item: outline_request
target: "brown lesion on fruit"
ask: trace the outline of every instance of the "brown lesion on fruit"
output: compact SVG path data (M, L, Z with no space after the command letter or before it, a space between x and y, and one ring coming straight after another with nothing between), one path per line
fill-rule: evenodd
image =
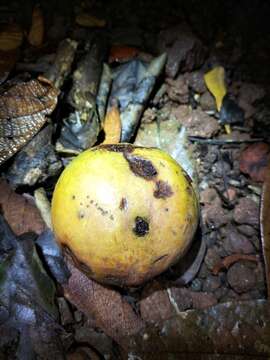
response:
M85 217L85 213L84 212L80 210L80 212L79 210L77 215L79 219L83 219Z
M128 153L124 153L123 155L124 157L127 161L129 165L131 171L137 176L143 177L143 178L147 180L151 180L156 177L158 173L152 162L149 160L144 159L144 158L137 155L132 155Z
M142 237L148 234L149 230L149 223L145 218L138 216L135 219L135 224L133 228L133 232L134 232L136 236L141 237Z
M121 210L126 210L128 205L127 200L127 199L123 197L122 199L121 197L119 208Z
M173 195L173 192L171 187L167 182L162 180L157 180L155 184L156 184L156 188L154 191L154 197L160 199L165 199Z

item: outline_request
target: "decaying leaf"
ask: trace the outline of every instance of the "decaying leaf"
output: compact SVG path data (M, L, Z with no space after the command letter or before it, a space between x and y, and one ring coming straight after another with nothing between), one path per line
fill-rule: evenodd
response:
M33 237L29 234L19 238L14 235L10 229L2 216L0 216L0 226L1 230L0 237L0 271L1 275L0 280L0 307L5 316L1 316L0 327L0 348L7 347L9 353L13 351L8 358L29 359L40 358L44 359L51 358L63 359L63 353L59 336L56 331L60 332L57 322L57 310L54 303L55 293L55 287L53 281L49 278L44 269L36 251ZM9 332L13 328L13 335Z
M2 210L3 214L5 218L12 230L16 235L20 235L29 232L34 232L38 234L42 233L46 227L43 221L37 208L24 197L14 192L2 178L0 181L0 206Z
M227 92L225 81L225 71L223 67L221 66L217 66L208 72L204 75L204 79L208 89L212 93L215 98L216 102L217 110L220 111L222 104L223 98Z
M103 129L105 133L105 139L102 144L116 144L120 142L121 136L121 121L119 112L118 108L114 105L107 113L104 122Z
M268 294L268 300L270 297L270 220L269 222L270 216L270 163L269 163L263 187L263 191L261 200L260 217L260 225L262 244L265 267L266 278Z
M112 102L118 101L122 127L121 142L128 142L135 133L142 113L156 82L156 80L161 73L165 65L167 57L165 53L153 59L149 64L147 64L139 60L133 60L116 68L113 81L111 94L109 100L109 106L113 106Z
M39 77L38 79L12 86L11 88L0 95L0 164L9 158L14 154L37 133L46 121L46 115L48 115L55 109L57 102L57 98L59 91L54 87L50 81L43 77Z
M32 22L30 30L27 39L30 44L37 47L42 45L44 36L44 20L43 15L41 9L38 5L36 5L33 10L32 17Z
M217 275L221 270L225 268L227 269L233 264L238 261L245 260L254 262L258 262L259 260L257 256L255 255L237 254L233 254L224 258L221 262L216 265L215 266L212 271L214 275Z
M128 302L124 300L120 293L110 288L100 284L89 278L76 267L75 267L71 258L67 257L66 261L71 275L67 284L63 285L65 297L87 316L94 319L96 326L103 330L106 334L112 338L117 342L123 344L122 342L124 338L134 335L142 329L144 325L143 321L137 316Z
M81 13L76 16L76 23L81 26L86 27L103 27L106 25L106 21L103 19L98 18L92 15L85 13Z
M5 51L9 51L14 50L20 47L23 41L23 32L20 26L16 24L8 24L1 27L0 28L0 50Z

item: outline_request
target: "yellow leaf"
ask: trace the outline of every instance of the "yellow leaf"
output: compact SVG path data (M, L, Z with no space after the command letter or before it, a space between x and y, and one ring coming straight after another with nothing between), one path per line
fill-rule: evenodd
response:
M44 37L44 20L42 12L39 6L35 6L33 10L32 17L32 23L28 36L28 41L32 46L36 46L37 47L42 45Z
M204 78L206 85L215 98L216 102L217 110L220 111L222 105L222 101L227 92L226 86L225 83L225 71L223 67L219 66L214 68L211 71L207 72L204 76Z
M120 115L119 111L117 107L112 107L107 113L104 122L103 129L105 133L105 139L102 144L116 144L120 142L121 136L121 122Z
M76 16L76 23L81 26L88 27L103 27L106 25L106 21L103 19L98 18L94 16L85 13L81 13Z
M17 49L22 44L23 40L23 32L19 25L15 24L9 24L2 27L0 29L0 50L5 51L9 51Z

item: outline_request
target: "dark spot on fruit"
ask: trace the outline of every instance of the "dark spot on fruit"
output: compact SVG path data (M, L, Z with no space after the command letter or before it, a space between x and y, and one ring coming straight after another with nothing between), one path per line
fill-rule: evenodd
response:
M136 147L133 146L129 144L103 144L105 145L101 145L95 149L94 148L94 152L96 150L102 149L113 152L129 153L133 152Z
M187 181L191 186L192 184L192 180L190 176L184 171L182 172Z
M132 172L137 176L143 177L147 180L152 180L158 173L152 162L141 157L136 155L132 155L124 152L124 156L127 161Z
M141 237L146 235L149 231L149 225L148 221L143 218L139 216L138 215L135 219L135 225L133 229L133 231L137 236Z
M113 215L110 215L110 219L113 220L114 220L114 219Z
M89 205L86 205L87 208L89 208Z
M75 200L76 196L74 195L72 195L72 199Z
M168 212L170 210L167 208L165 208L165 211Z
M90 204L93 204L94 201L92 200L90 200Z
M152 263L153 264L163 259L169 255L167 254L163 254L165 255L162 255L155 259Z
M122 198L120 202L119 209L121 210L125 210L127 207L127 202L126 198Z
M156 182L156 188L154 192L154 197L160 199L164 199L169 197L173 195L173 192L170 185L167 182L160 180Z
M87 195L87 199L91 198L89 197L91 196Z
M160 163L159 161L160 166L165 167L164 163L160 161Z
M83 211L79 211L78 213L78 217L79 219L83 219L85 216L85 215Z
M83 204L84 203L80 202L80 205L83 206Z

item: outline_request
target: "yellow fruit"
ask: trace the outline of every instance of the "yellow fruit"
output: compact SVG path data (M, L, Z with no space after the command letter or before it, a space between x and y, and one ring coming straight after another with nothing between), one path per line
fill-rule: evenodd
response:
M198 205L191 181L182 168L167 154L159 149L136 147L129 144L117 144L115 145L103 145L83 152L70 163L59 178L52 198L52 222L57 241L70 253L78 266L91 277L101 282L129 286L139 285L162 272L184 255L191 242L198 223Z

